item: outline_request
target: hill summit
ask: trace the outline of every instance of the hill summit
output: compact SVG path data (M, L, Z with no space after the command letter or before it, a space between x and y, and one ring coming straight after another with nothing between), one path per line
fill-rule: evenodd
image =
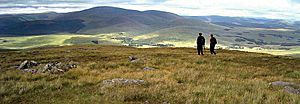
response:
M135 34L147 33L164 28L170 27L169 25L171 21L184 18L176 14L166 12L150 10L151 11L143 11L131 10L113 7L96 7L82 11L66 13L64 14L46 13L44 17L41 17L40 14L24 15L9 15L0 17L3 21L0 26L2 26L2 29L0 29L0 34L7 35L33 35L65 33L91 34L105 33L124 32L137 33ZM6 23L6 22L14 21L10 23ZM17 19L11 19L15 17ZM34 17L36 19L30 19ZM48 17L52 16L52 18Z

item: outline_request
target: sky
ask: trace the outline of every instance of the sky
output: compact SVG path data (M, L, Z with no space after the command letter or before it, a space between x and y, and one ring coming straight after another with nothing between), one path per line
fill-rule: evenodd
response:
M280 19L295 20L300 21L300 0L0 0L0 14L8 14L31 13L54 12L63 13L82 10L98 6L110 6L143 11L148 10L157 10L170 12L185 16L201 16L214 15L227 16L236 17L234 16L243 17L259 17L276 19Z

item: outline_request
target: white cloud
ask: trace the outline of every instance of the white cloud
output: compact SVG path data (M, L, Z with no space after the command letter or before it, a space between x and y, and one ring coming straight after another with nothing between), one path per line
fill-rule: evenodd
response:
M278 18L297 19L299 16L300 10L300 4L291 2L288 0L238 0L171 0L161 5L169 6L169 11L176 12L180 14L187 15L214 15L235 16L242 16L257 17ZM180 7L180 9L177 8Z
M32 3L25 2L11 3L4 3L0 4L0 13L35 13L52 11L59 12L65 12L76 11L97 6L111 6L139 10L158 10L171 12L176 13L182 15L199 16L208 15L236 16L257 17L273 18L286 19L295 19L300 20L300 0L100 0L53 0L43 0L43 2L37 2L37 0L28 0ZM45 8L28 8L24 9L12 8L1 8L1 6L17 6L15 5L28 6L44 6ZM79 7L77 8L69 8L71 7ZM46 7L53 7L51 8L46 8ZM58 6L59 8L54 8ZM62 9L61 7L66 7Z

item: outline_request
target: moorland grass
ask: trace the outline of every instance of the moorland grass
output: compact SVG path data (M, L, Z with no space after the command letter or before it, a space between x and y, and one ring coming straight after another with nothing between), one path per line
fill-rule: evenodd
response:
M194 48L150 48L142 49L120 46L77 45L71 46L29 49L18 51L0 52L0 103L26 103L24 104L33 103L43 104L54 103L58 104L65 103L97 103L101 104L110 103L141 103L148 102L152 104L167 102L174 104L204 104L208 103L233 104L296 104L300 104L300 99L299 95L291 94L284 92L282 87L274 87L269 85L270 82L277 81L284 81L300 83L300 59L281 56L276 56L265 54L223 50L218 50L216 56L208 54L208 50L204 56L197 56ZM56 61L62 62L73 61L81 63L79 67L63 74L51 74L47 73L35 74L25 73L13 67L25 60L34 60L41 63L46 63ZM141 79L147 82L141 85L105 85L102 81L108 79L113 79L116 78ZM138 62L132 63L128 61L128 56L135 56L139 58ZM143 70L144 67L151 67L156 70Z

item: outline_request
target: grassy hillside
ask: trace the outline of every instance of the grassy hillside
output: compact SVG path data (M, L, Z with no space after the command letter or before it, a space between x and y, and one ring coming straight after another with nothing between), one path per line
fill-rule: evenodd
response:
M0 37L0 49L21 49L34 48L48 46L62 46L67 45L86 44L96 44L91 41L99 41L99 44L112 44L117 43L117 41L110 38L116 37L118 35L115 33L111 33L113 34L108 34L90 35L86 35L72 34L68 34L48 35L33 36L15 37Z
M58 14L60 13L55 13L8 15L0 15L0 49L9 49L30 48L43 46L56 45L89 44L97 43L102 44L122 44L132 46L141 46L148 47L157 46L157 44L165 44L161 46L176 46L193 47L199 32L204 33L204 37L209 40L209 34L214 34L218 41L219 45L225 46L229 49L243 49L250 48L250 50L261 51L256 48L262 48L262 49L280 51L284 50L284 54L299 54L299 52L294 53L293 49L300 46L300 33L296 22L294 25L282 20L233 17L212 16L204 17L184 17L171 13L160 11L143 11L131 10L113 7L101 6L103 7L95 7L81 11ZM8 37L19 36L18 38L6 38ZM64 34L61 38L56 34ZM84 36L80 34L90 34ZM109 34L109 36L103 36Z
M24 49L41 47L48 46L63 46L67 45L90 44L95 44L116 45L114 44L122 45L137 46L142 48L149 47L158 47L157 44L167 45L177 47L194 47L197 36L195 29L200 29L206 27L192 27L186 26L188 27L179 27L164 29L153 33L141 35L136 36L126 32L105 34L90 35L70 34L62 34L44 35L36 36L14 37L0 37L0 49ZM281 55L300 54L299 45L293 46L282 46L279 44L276 45L275 43L281 41L289 45L286 41L285 36L284 39L276 39L269 36L264 37L266 41L275 42L274 45L258 45L252 42L260 43L261 42L250 38L252 34L248 33L243 35L236 36L232 36L229 34L225 33L221 35L216 35L218 42L217 48L218 47L229 49L233 49L243 51L255 52L266 53L277 55ZM208 35L205 35L207 42L208 45L209 39ZM233 32L240 31L238 28L234 30L230 30ZM190 31L189 33L185 33L184 31ZM292 39L288 41L293 42ZM256 37L254 34L252 37ZM259 36L256 38L259 39ZM209 47L209 45L206 46Z
M265 54L251 53L223 50L218 50L218 56L208 55L208 51L205 56L196 56L195 49L189 48L160 48L142 49L118 46L108 46L83 45L79 46L71 46L30 49L18 51L0 52L0 72L0 103L37 103L41 104L48 103L142 103L147 102L155 104L159 103L168 102L172 104L191 103L225 103L230 104L234 103L259 104L275 104L279 103L296 104L300 104L300 99L299 95L291 94L284 92L282 87L274 87L269 85L270 82L277 81L285 81L289 82L300 83L300 59L294 59L287 57L274 56ZM39 73L35 74L27 73L17 70L14 66L18 65L25 60L33 60L43 64L55 61L61 62L74 61L79 63L79 67L71 70L62 74ZM145 80L145 83L136 85L106 85L103 81L116 78L137 79ZM128 56L136 56L139 60L133 63L128 61ZM144 70L145 67L151 67L155 70Z

